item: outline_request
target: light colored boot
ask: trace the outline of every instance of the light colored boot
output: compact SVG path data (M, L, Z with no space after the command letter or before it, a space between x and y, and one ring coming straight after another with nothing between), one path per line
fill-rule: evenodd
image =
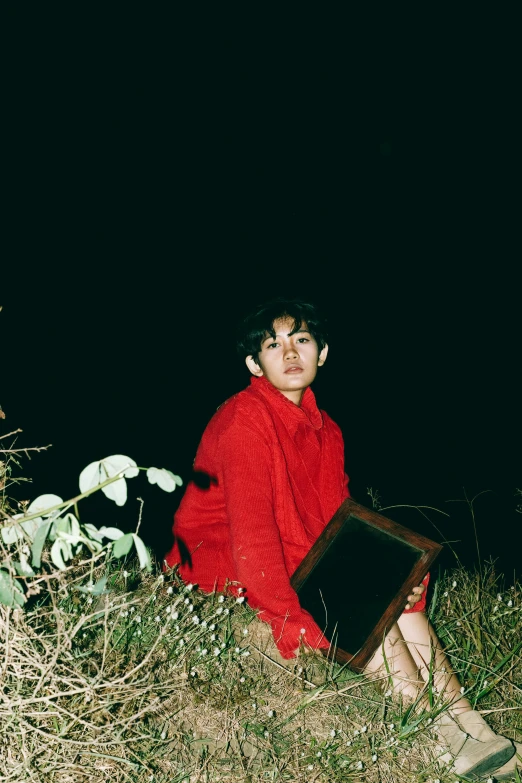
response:
M508 762L501 767L495 770L492 774L493 779L496 781L506 781L510 780L515 781L515 771L518 771L519 775L522 774L522 743L515 742L515 754Z
M469 734L473 738L482 742L486 742L494 739L499 736L493 730L486 722L480 713L476 710L471 710L454 715L456 721L465 733Z
M443 741L449 753L444 756L442 760L452 762L451 771L459 775L465 776L472 780L479 780L493 773L500 767L508 762L514 754L515 750L513 743L508 739L494 734L494 738L483 742L473 738L463 731L456 722L447 712L443 712L434 721L433 728Z
M459 714L456 718L462 729L472 737L482 742L486 742L498 736L485 721L478 711L474 710ZM516 769L522 770L522 744L514 741L515 749L515 753L511 759L501 767L495 770L493 774L493 778L498 781L514 779Z

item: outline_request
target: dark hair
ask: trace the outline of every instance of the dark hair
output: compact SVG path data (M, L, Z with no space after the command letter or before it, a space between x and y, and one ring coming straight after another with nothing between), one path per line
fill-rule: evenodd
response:
M304 322L318 344L319 350L323 349L327 342L326 322L319 313L317 307L313 304L299 300L277 298L259 306L242 321L238 328L237 343L237 351L243 358L252 355L256 361L261 348L262 342L268 335L275 339L274 322L282 318L292 319L294 325L291 334L297 331Z

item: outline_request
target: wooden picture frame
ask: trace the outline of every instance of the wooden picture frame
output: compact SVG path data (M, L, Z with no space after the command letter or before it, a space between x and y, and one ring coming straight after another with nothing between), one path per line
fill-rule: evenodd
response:
M421 583L433 562L442 549L441 545L348 498L342 504L291 578L291 583L298 595L302 607L308 611L324 632L331 645L328 655L357 671L361 671L382 642L387 632L403 612L412 589Z

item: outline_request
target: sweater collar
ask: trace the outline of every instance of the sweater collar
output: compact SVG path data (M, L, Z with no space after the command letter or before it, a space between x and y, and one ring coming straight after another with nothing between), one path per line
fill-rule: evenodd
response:
M267 400L283 420L293 436L301 423L316 430L323 427L323 417L317 406L315 396L310 386L305 390L301 402L301 406L298 406L287 398L263 376L259 377L252 376L250 380L252 390Z

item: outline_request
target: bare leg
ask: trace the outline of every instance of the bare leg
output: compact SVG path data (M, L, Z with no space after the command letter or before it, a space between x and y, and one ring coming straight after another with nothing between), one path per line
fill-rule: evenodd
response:
M469 701L461 693L461 685L447 657L443 651L439 640L433 628L424 612L415 612L401 615L398 624L408 650L418 669L423 680L427 682L431 673L433 685L438 693L447 701L451 703L450 710L455 716L473 709Z
M412 700L416 699L424 686L424 681L420 675L419 667L410 652L398 625L394 624L384 640L366 666L365 672L371 675L377 675L385 678L388 674L395 691Z

